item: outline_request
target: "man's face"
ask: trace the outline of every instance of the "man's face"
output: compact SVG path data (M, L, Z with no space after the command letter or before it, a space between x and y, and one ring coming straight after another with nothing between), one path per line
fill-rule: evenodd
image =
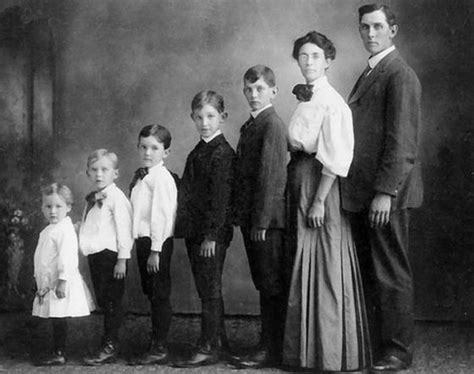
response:
M276 95L277 89L276 87L269 87L262 76L258 80L252 83L244 79L244 87L243 92L247 100L252 111L260 110L270 104L272 100Z
M365 48L372 56L377 54L392 46L394 38L398 30L398 26L396 25L390 26L387 21L385 13L381 10L377 10L373 12L364 14L360 20L359 31Z

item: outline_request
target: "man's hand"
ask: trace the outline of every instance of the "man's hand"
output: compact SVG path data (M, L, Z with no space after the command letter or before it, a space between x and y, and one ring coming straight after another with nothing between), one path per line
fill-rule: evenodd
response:
M372 200L369 212L369 222L371 227L374 228L381 227L389 223L390 218L391 202L391 196L387 194L381 193L377 193L373 200Z
M156 273L160 272L159 271L159 264L160 260L159 255L160 253L156 251L151 251L147 261L147 270L149 274Z
M260 228L252 227L250 235L250 239L253 241L258 242L264 242L266 239L266 231L268 230Z
M117 262L114 268L114 278L117 279L121 279L125 278L126 274L126 259L117 259Z
M324 202L320 201L315 201L310 207L308 210L307 215L307 223L308 227L313 228L321 227L324 223L325 210L324 203Z
M201 243L199 255L203 257L208 258L215 256L215 251L216 241L207 240L207 239Z
M65 292L66 290L66 280L58 279L55 291L56 296L60 299L65 298L66 294Z

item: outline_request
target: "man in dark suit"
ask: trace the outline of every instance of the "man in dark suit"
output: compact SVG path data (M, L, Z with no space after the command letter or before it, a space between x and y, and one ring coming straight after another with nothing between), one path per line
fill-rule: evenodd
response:
M408 367L412 361L413 329L413 280L409 262L408 239L409 215L410 209L421 206L423 195L420 164L418 158L420 119L421 86L415 73L399 54L392 42L398 30L394 14L387 6L373 4L362 6L359 10L359 30L365 48L370 54L368 65L350 94L349 103L353 116L355 139L354 159L348 177L342 181L342 192L343 206L350 214L354 237L356 242L366 294L369 322L372 328L372 339L375 363L371 369L383 371L397 371Z

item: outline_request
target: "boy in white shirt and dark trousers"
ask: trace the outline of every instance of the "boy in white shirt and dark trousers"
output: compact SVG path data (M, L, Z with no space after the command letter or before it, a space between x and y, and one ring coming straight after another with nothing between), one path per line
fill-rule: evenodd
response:
M86 196L87 203L84 212L79 232L79 245L83 254L87 256L97 301L103 312L104 320L104 329L101 347L94 355L84 358L84 363L88 365L101 365L115 360L118 352L119 332L123 317L122 302L126 272L126 262L130 257L130 253L133 245L132 230L132 216L131 205L124 193L115 185L114 180L118 177L117 156L105 149L99 149L90 154L87 161L87 174L95 190Z
M164 364L168 362L167 337L172 316L170 297L171 284L170 273L171 260L173 249L173 235L177 206L177 190L176 183L172 175L164 165L163 160L169 155L171 140L171 134L165 127L155 124L146 126L140 131L138 139L138 150L142 166L137 170L130 186L131 200L133 211L133 233L143 292L147 295L151 305L151 314L152 326L151 343L149 349L136 363L141 365L158 364Z

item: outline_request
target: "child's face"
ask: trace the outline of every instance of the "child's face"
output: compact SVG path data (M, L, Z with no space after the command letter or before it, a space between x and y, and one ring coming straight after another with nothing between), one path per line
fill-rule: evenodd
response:
M87 170L87 174L90 180L94 187L100 190L108 186L113 183L118 176L118 170L114 168L113 162L107 157L102 157L97 160L89 165Z
M212 137L220 128L224 122L227 115L227 112L219 113L215 107L209 104L205 104L202 108L194 110L191 116L195 124L197 130L201 137L206 138Z
M49 195L43 195L42 202L42 212L47 220L50 224L55 224L59 222L67 216L71 209L71 206L65 202L64 198L57 194L53 194Z
M168 156L169 152L169 149L164 150L164 144L158 141L158 139L153 136L149 136L147 137L140 137L138 146L138 150L142 167L151 167L155 166Z
M258 80L252 83L244 79L244 87L243 92L247 100L252 111L259 110L270 104L273 99L277 93L277 87L270 87L261 76Z

